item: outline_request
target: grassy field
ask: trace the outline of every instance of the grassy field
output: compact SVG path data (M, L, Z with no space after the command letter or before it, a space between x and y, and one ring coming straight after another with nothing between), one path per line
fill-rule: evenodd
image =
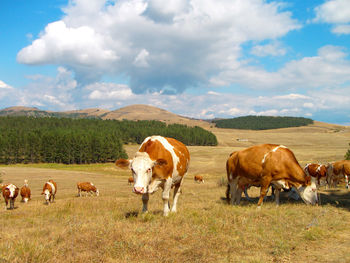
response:
M18 197L13 211L0 208L0 262L182 262L350 262L350 252L348 246L350 242L350 192L342 187L322 192L323 205L316 207L307 206L301 202L291 201L282 196L281 205L277 208L272 201L265 202L261 211L256 209L257 198L253 204L243 200L241 206L235 207L229 206L224 199L225 188L222 183L225 179L225 162L230 152L261 143L273 143L284 144L293 150L301 165L311 162L324 162L342 159L350 141L350 129L317 123L309 127L262 131L250 131L219 129L212 129L219 139L219 147L189 147L191 155L191 165L179 201L177 214L172 214L167 218L162 217L162 203L159 191L150 197L149 214L141 214L141 198L131 193L131 187L126 182L131 173L116 168L111 164L89 165L65 165L49 164L0 166L7 173L3 178L4 182L11 182L22 187L24 179L28 179L33 195L30 204L20 203ZM58 184L56 202L48 206L44 204L44 198L40 195L44 182L52 177ZM100 190L101 196L77 198L76 181L92 181ZM202 174L205 178L205 184L198 184L193 181L194 174ZM126 145L128 156L133 156L139 145ZM258 188L253 188L250 193L255 198L258 193Z

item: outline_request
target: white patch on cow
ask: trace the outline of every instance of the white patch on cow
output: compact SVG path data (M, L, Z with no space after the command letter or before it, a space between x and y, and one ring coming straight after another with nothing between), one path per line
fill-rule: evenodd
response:
M55 187L53 183L49 182L46 183L50 185L52 190L52 194L55 194Z
M262 164L264 164L269 153L274 152L275 152L280 148L286 148L287 150L287 147L283 145L280 145L276 147L270 151L265 154L262 161Z
M50 195L50 191L47 189L46 188L44 192L45 196L45 200L48 201L49 201Z
M15 189L16 191L16 186L12 184L10 184L6 187L10 192L10 197L9 195L10 198L14 197Z
M285 189L289 189L289 186L287 185L285 180L282 179L277 181L272 181L270 182L276 186L276 188L281 189L281 188Z
M171 145L164 137L158 136L152 136L151 139L153 141L158 141L162 144L165 149L171 153L173 164L173 171L172 176L174 181L174 177L178 176L177 166L179 162L179 158L176 154L174 150L174 146Z
M24 202L27 203L29 199L28 198L24 198Z
M89 184L92 186L94 186L94 184L92 183Z

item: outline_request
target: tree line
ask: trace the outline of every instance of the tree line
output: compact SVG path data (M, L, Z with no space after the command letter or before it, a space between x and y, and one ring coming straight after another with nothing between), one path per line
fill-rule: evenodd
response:
M255 130L261 130L282 128L293 127L305 126L311 124L313 124L313 120L308 118L300 117L284 117L262 116L243 116L245 117L240 117L228 119L223 119L215 120L211 121L214 122L218 128L246 129Z
M217 140L215 135L210 132L199 127L188 127L184 125L174 124L170 125L157 121L142 121L86 119L56 118L40 118L20 116L22 117L0 117L0 164L27 163L53 163L76 164L97 163L112 162L119 158L128 158L122 144L135 143L140 144L147 136L156 135L160 135L177 139L188 145L217 145Z

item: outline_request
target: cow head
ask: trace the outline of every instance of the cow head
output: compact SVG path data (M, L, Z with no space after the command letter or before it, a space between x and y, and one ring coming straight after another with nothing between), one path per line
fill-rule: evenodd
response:
M317 183L317 178L309 176L307 176L306 179L306 185L302 186L297 189L300 195L300 196L305 203L308 204L314 205L318 203L317 188L316 181Z
M151 182L154 166L162 166L167 164L166 160L162 159L152 160L146 152L137 152L133 160L129 160L121 159L116 161L116 165L121 168L129 167L131 169L134 180L133 192L137 194L144 194L148 193L148 187Z
M48 205L49 203L50 195L50 191L47 189L45 189L42 193L42 195L44 195L45 200Z
M7 186L6 189L8 189L9 193L9 198L14 198L15 196L15 192L17 187L15 185L11 184Z
M100 190L96 189L96 196L99 196L99 191Z

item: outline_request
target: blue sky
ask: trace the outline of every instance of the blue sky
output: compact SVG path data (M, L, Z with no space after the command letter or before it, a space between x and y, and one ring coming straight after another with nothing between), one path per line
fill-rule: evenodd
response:
M301 116L331 123L350 125L350 0L316 1L312 0L282 1L242 0L148 0L70 0L1 0L0 8L0 108L15 106L37 107L46 110L60 111L89 108L100 108L112 110L132 104L148 104L186 116L198 118L233 117L248 115Z

